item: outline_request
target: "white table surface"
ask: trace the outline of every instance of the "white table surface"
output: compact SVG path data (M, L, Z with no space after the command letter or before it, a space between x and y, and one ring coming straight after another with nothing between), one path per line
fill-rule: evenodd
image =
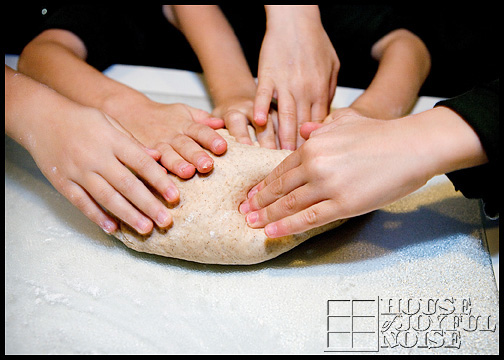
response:
M5 353L10 354L35 353L41 354L208 353L308 353L317 354L368 351L373 354L428 353L471 354L498 353L499 316L498 289L492 265L498 270L498 245L489 252L487 238L498 244L498 222L487 222L483 217L478 201L465 199L444 176L436 177L420 190L385 208L352 220L337 229L314 238L273 260L254 266L226 266L206 265L135 252L100 230L55 190L38 169L28 153L14 141L5 136ZM208 110L212 110L200 75L182 71L115 65L105 74L145 92L157 101L182 102ZM408 334L421 339L431 335L426 347L405 337L394 346L390 343L393 327L390 303L407 303L412 304L441 303L453 298L452 329L447 322ZM338 88L333 106L346 106L362 90ZM443 307L435 308L429 318L403 312L401 319L423 321L443 317ZM414 112L431 108L438 99L421 97ZM358 307L363 305L369 317L358 317ZM454 347L448 347L447 336L455 336ZM16 58L6 56L6 63L14 67ZM443 334L443 343L433 336ZM345 342L351 334L355 342ZM455 316L459 324L453 327Z

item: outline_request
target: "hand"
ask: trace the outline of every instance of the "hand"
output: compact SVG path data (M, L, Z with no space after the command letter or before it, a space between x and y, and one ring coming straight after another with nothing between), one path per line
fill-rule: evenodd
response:
M298 130L302 123L309 121L321 121L327 116L330 104L335 93L337 76L339 69L339 60L329 38L326 33L320 21L320 16L317 8L314 14L299 6L269 6L271 10L267 11L268 25L261 49L259 60L257 92L254 107L254 122L260 126L264 126L267 120L268 111L273 98L277 98L279 123L278 136L282 148L293 150L304 141L298 135Z
M149 147L154 148L161 153L160 163L167 169L182 178L191 178L197 170L202 173L207 173L213 169L213 159L201 148L203 147L218 155L224 153L227 148L227 143L219 134L212 129L222 127L225 123L220 119L212 118L210 114L205 111L193 108L184 104L161 104L149 100L136 105L136 110L125 117L118 118L122 125L128 130L142 143Z
M247 214L247 223L254 228L265 227L266 234L270 237L278 237L302 232L338 219L356 216L382 207L408 194L424 185L435 174L434 157L425 156L426 149L421 144L431 129L407 118L395 120L377 120L343 112L338 115L327 125L308 123L302 127L301 132L308 140L300 148L290 155L269 175L249 192L249 198L240 205L240 212Z
M56 112L42 131L32 131L33 140L28 149L41 170L55 188L90 219L108 233L114 232L117 228L117 221L102 208L106 209L142 234L150 232L153 226L153 221L160 227L168 227L172 221L169 211L133 173L130 169L147 182L169 202L177 202L179 197L178 190L166 174L166 170L155 161L161 156L158 151L146 148L113 119L97 110L90 108L77 106L66 112Z
M263 126L258 126L250 120L253 118L253 110L254 98L236 96L238 97L229 98L214 109L212 113L216 117L224 119L225 125L229 131L230 135L234 136L239 143L252 145L253 143L248 130L249 123L255 126L255 131L258 142L260 146L273 149L277 148L276 144L275 133L276 114L272 111L268 114L270 120Z

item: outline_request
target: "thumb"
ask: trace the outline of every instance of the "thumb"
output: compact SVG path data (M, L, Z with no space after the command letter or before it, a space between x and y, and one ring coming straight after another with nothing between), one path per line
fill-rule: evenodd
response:
M305 122L300 128L300 135L306 140L308 140L312 132L323 126L323 124L322 123L314 122Z

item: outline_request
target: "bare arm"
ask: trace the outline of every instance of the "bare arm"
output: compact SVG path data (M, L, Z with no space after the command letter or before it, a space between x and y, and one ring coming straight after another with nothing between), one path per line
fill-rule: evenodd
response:
M162 228L171 224L171 216L168 210L129 169L133 169L137 174L150 184L169 202L178 200L178 193L176 187L166 175L166 171L156 161L160 155L157 151L145 148L114 120L98 110L75 103L53 90L5 66L5 133L27 149L43 173L56 189L89 218L109 234L117 229L117 222L103 208L108 210L141 233L146 233L152 230L153 222Z
M309 140L290 155L264 180L251 190L248 199L241 204L240 211L247 215L247 221L252 228L264 227L268 237L277 237L301 232L340 219L360 215L380 208L409 194L422 186L433 176L486 163L488 159L477 134L457 113L445 107L440 106L422 113L391 120L378 120L348 113L340 113L327 125L317 124L318 130L311 126L309 132L301 131Z
M80 104L96 108L110 115L115 119L145 145L158 148L162 154L161 162L167 169L184 178L192 176L196 168L201 172L209 172L213 166L213 160L203 151L202 146L217 154L224 152L226 148L225 141L210 128L201 123L210 123L210 115L204 111L181 104L162 104L154 102L138 91L109 78L85 62L87 52L84 43L74 34L66 30L52 29L43 32L28 44L21 54L18 66L22 72L47 85Z
M198 57L204 73L215 108L213 114L223 118L227 127L232 135L240 142L252 144L246 125L253 119L253 103L256 91L256 84L242 50L238 39L218 5L172 5L173 12L168 17L184 34ZM267 140L274 143L274 134L269 132L268 137L264 136L258 140L263 146Z
M366 116L383 119L397 118L406 115L412 108L417 99L418 93L430 70L430 55L425 45L417 36L405 29L400 29L392 32L382 38L373 46L371 54L380 63L377 72L370 85L365 91L350 107Z

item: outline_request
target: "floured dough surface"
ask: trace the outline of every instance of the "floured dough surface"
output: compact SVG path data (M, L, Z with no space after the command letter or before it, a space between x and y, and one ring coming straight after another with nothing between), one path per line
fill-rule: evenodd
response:
M224 128L218 133L225 138L228 144L226 154L219 156L209 153L215 162L213 172L204 175L198 174L186 181L174 175L170 175L180 192L180 201L171 211L173 218L173 225L167 229L155 228L150 234L144 236L140 235L122 221L114 235L128 247L138 251L203 263L216 264L250 264L259 263L273 258L291 249L311 237L340 225L344 220L337 221L304 233L273 239L267 237L262 229L252 229L246 224L245 217L238 210L240 203L245 200L249 190L268 175L291 151L285 150L274 150L238 143Z

